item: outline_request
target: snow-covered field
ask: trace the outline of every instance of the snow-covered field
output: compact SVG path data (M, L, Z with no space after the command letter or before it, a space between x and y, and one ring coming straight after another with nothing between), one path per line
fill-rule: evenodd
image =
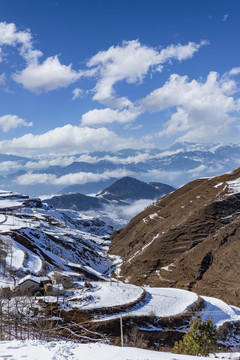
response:
M72 295L66 298L64 302L65 305L61 305L62 303L61 297L59 298L60 306L65 308L65 310L70 310L74 308L82 309L93 309L106 308L125 305L126 309L122 314L123 317L134 316L150 316L165 317L174 316L186 312L199 298L198 294L186 290L170 288L156 288L146 287L142 288L134 285L114 282L113 283L100 281L96 282L91 282L92 288L86 288L83 282L78 282L79 288L75 289L71 289ZM226 322L235 322L240 321L240 308L230 305L219 299L211 297L201 296L205 303L205 308L198 313L204 321L211 316L215 325L218 327L222 325ZM118 318L121 314L117 312L112 315L103 315L95 319L95 321L110 320ZM145 299L138 302L143 293L143 288L146 293ZM56 301L56 297L50 296L49 301ZM137 302L134 306L131 305L133 302ZM45 297L45 301L48 301L48 297ZM130 305L128 309L126 305Z
M73 342L66 342L62 341L56 342L28 341L19 341L8 341L0 342L0 358L4 360L12 359L15 360L20 360L24 359L31 360L92 360L96 359L101 360L200 360L210 360L209 357L204 357L183 355L139 349L131 347L119 347L102 344L80 344ZM228 353L224 354L217 354L217 357L223 359L230 359L235 360L239 359L240 353ZM215 354L210 357L215 359Z
M225 322L233 322L240 321L240 308L235 306L232 306L227 304L223 301L219 299L212 297L202 296L206 304L206 306L204 310L200 313L203 320L207 320L206 319L211 316L213 320L213 323L217 326L221 326Z
M146 296L146 300L138 305L137 305L131 310L122 316L147 316L152 315L160 317L165 317L172 316L183 313L190 306L198 300L198 294L184 290L169 288L154 288L146 287L145 290L147 294ZM105 319L112 319L117 317L117 315L113 316L106 316Z
M91 282L92 288L88 289L84 288L84 283L79 283L83 288L79 290L73 290L74 294L72 297L68 298L68 302L72 302L71 303L73 307L77 307L81 309L92 309L118 306L130 304L140 298L143 293L143 289L140 287L134 285L114 282Z

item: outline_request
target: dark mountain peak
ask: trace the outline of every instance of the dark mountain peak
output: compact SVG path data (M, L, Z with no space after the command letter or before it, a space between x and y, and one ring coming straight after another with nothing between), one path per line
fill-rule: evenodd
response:
M58 209L72 209L78 211L86 211L96 209L100 209L103 205L101 201L97 198L78 193L74 193L76 194L69 194L57 196L55 196L50 199L46 199L44 202Z
M99 196L108 200L125 200L132 199L130 200L147 199L155 199L159 198L164 194L168 193L174 189L170 186L165 184L157 183L146 183L137 179L127 176L126 176L118 180L108 187L101 191L98 195Z

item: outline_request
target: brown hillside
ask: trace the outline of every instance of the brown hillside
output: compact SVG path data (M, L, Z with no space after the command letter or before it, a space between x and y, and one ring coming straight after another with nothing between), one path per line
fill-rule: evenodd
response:
M126 227L114 233L110 250L112 254L120 255L124 259L124 263L121 268L121 275L136 284L146 284L157 286L171 286L191 289L202 294L218 296L228 301L240 305L240 287L239 283L240 275L240 227L240 194L232 193L231 187L228 182L240 178L240 168L233 172L212 178L206 178L193 181L161 199L131 220Z

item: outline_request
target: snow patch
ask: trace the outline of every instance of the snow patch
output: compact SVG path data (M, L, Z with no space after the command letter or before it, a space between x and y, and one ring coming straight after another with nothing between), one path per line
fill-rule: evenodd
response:
M232 181L228 181L227 183L228 187L228 193L231 194L235 194L240 192L240 178L237 179Z

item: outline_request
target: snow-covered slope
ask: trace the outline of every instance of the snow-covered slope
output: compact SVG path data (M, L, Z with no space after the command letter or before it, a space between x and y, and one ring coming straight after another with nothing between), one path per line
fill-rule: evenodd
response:
M87 273L94 278L101 277L104 273L108 272L111 262L107 257L107 251L109 244L109 236L113 229L98 219L81 216L78 212L72 211L59 211L53 210L42 204L39 199L31 199L16 193L0 191L0 241L1 247L0 278L3 285L10 283L28 273L35 275L43 275L47 272L54 269L69 270L74 268Z

